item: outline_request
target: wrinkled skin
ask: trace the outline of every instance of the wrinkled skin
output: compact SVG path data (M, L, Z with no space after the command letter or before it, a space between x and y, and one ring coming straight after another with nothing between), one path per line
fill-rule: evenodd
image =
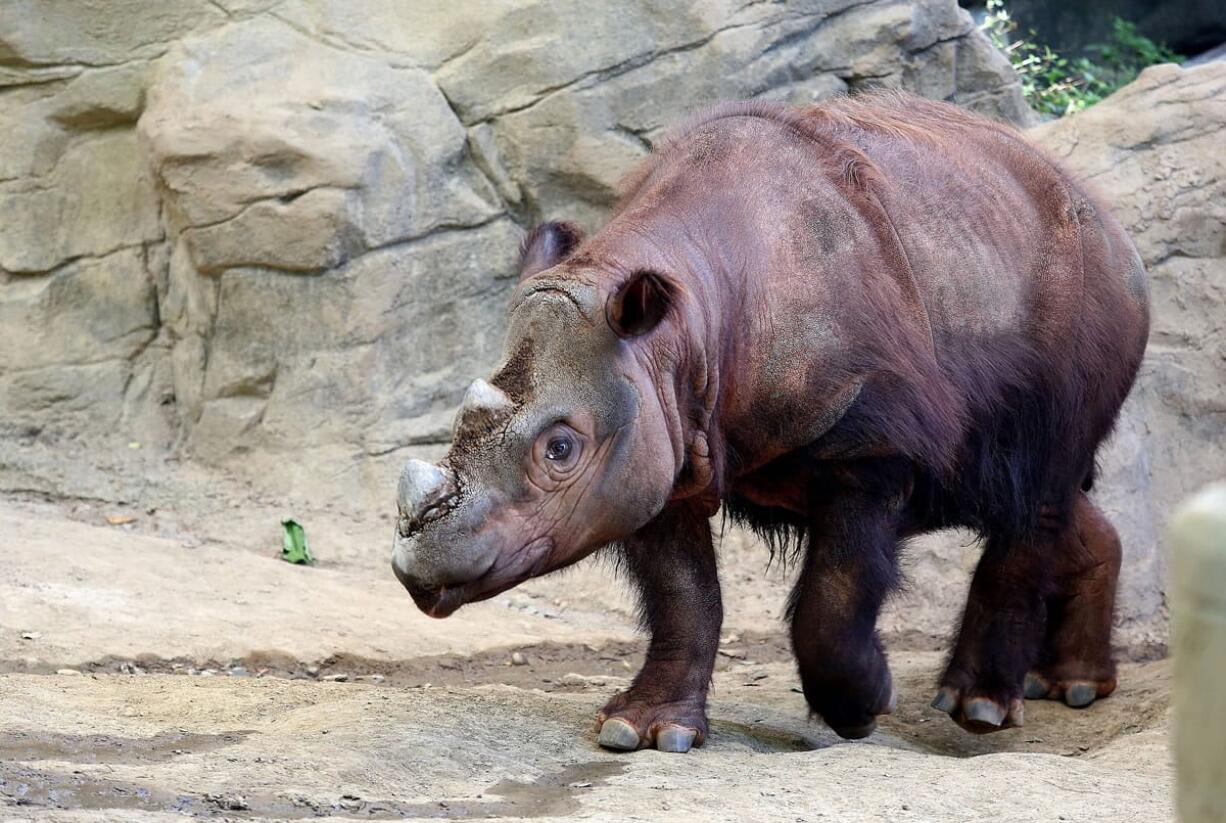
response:
M510 332L512 362L493 379L493 391L513 400L502 412L470 407L457 420L456 443L444 463L450 485L447 516L422 524L407 540L397 536L396 567L409 589L424 611L445 617L465 602L485 599L527 579L575 562L601 546L635 531L659 512L673 485L676 457L668 446L670 434L649 364L643 364L605 322L603 305L592 288L540 281L517 294ZM549 442L563 437L571 446L565 461L546 457ZM530 395L517 387L532 386Z
M453 447L438 467L411 460L401 480L393 567L421 609L438 618L615 543L639 595L650 641L645 668L598 715L600 743L608 748L686 751L707 736L706 699L723 615L709 518L722 504L731 515L803 556L788 610L801 684L810 707L844 738L865 737L897 699L875 624L883 600L898 583L898 546L911 535L958 524L979 531L985 547L934 706L974 733L1021 725L1025 698L1052 698L1081 707L1115 688L1109 631L1120 560L1119 537L1089 498L1095 451L1112 426L1143 356L1148 320L1145 275L1131 242L1098 203L1011 130L941 104L904 96L795 109L769 104L728 104L690 123L626 179L623 202L603 230L586 240L571 224L546 223L525 240L522 277L512 301L504 360L492 377L471 387L457 420Z

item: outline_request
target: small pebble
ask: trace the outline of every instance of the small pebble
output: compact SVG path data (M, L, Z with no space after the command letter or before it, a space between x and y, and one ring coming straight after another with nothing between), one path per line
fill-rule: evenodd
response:
M41 634L37 632L28 631L21 633L21 639L29 641L36 640L40 638Z
M206 796L221 808L225 810L241 811L249 808L248 804L244 797L239 795L228 796L212 795Z
M56 670L56 675L69 676L80 676L81 672L78 670L70 668L63 668Z
M344 673L326 675L322 680L334 682L347 682L349 679L349 675Z
M231 669L229 673L231 677L248 677L249 673L246 667L238 666Z
M527 659L521 652L514 652L511 656L511 664L517 666L522 666L527 664Z

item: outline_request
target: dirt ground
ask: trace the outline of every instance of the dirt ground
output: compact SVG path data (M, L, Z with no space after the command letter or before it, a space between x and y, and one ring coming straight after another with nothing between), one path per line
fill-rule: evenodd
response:
M92 501L57 502L12 495L0 502L0 541L6 572L0 576L0 819L65 821L209 819L489 819L897 821L1172 821L1168 666L1165 661L1124 665L1118 694L1081 712L1047 702L1028 702L1025 727L984 737L967 735L928 705L941 658L939 651L891 648L900 706L867 741L844 742L807 715L777 615L787 571L776 569L741 587L741 559L727 573L728 622L715 677L709 743L687 755L607 753L595 745L594 713L636 671L643 649L628 599L609 569L598 563L462 610L448 621L433 621L418 613L386 568L390 526L334 517L308 529L322 563L310 569L276 560L277 516L259 504L119 507ZM777 592L772 613L761 602Z

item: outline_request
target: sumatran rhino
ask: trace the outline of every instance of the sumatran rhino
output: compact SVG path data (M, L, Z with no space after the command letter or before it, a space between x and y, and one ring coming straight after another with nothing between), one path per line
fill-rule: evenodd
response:
M616 749L688 750L708 734L705 706L723 615L710 520L720 507L773 541L803 554L786 614L808 706L844 738L863 738L895 704L894 688L875 624L884 598L899 585L898 554L908 536L954 525L974 529L984 541L961 626L933 705L972 732L1022 725L1024 696L1083 706L1113 691L1116 676L1109 640L1121 551L1117 533L1089 497L1097 448L1111 429L1143 357L1148 325L1146 273L1128 236L1091 194L1015 131L952 106L899 95L877 95L800 108L761 102L724 104L687 123L630 174L611 221L591 238L566 222L541 225L525 241L503 361L488 382L477 380L465 396L449 453L438 466L411 460L400 479L393 568L421 610L437 618L612 545L638 589L650 642L643 670L599 712L599 744Z

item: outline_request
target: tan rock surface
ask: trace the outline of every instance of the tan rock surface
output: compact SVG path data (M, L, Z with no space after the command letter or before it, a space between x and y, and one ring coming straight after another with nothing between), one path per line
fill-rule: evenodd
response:
M501 686L414 688L259 679L145 675L44 676L0 675L0 811L17 819L78 821L175 819L231 813L246 819L416 817L623 821L689 818L709 820L970 821L1173 821L1170 766L1163 733L1168 721L1162 699L1137 712L1137 703L1167 676L1152 665L1127 671L1136 688L1080 714L1053 704L1023 729L993 736L988 747L964 733L949 743L933 710L907 703L870 742L846 743L806 723L799 695L788 692L786 673L776 666L750 688L718 678L711 743L684 756L649 751L619 756L598 749L589 723L604 689L546 686L550 693ZM931 656L905 662L904 678L933 668Z
M73 3L51 0L38 8L20 2L0 25L0 82L8 89L0 109L7 147L0 160L0 305L10 337L39 342L38 378L15 376L30 364L0 362L0 378L9 387L4 426L24 439L4 463L23 467L40 459L28 446L72 437L139 439L268 478L282 495L295 487L250 462L250 453L281 454L310 442L346 464L445 438L445 419L468 381L495 362L519 232L542 215L566 212L593 222L611 204L613 183L663 129L687 111L726 96L767 95L801 100L873 84L898 85L1026 120L1016 78L952 0L809 0L784 7L773 4L491 2L467 0L442 6L300 0L174 0L151 14L141 2L90 3L76 14ZM28 297L50 280L74 277L81 261L109 258L108 265L145 289L117 291L127 313L148 311L147 292L157 295L150 346L86 378L79 342L106 348L113 340L85 321L63 346L48 341ZM94 423L60 411L55 398L88 379L91 399L111 411ZM63 493L89 494L90 466L60 473ZM333 490L334 498L366 492L351 485ZM35 486L26 475L9 486Z
M0 581L0 660L46 668L74 667L111 657L130 660L142 657L224 662L260 654L311 662L342 653L375 661L449 654L477 654L494 648L555 642L580 644L632 638L634 627L606 616L571 610L564 621L547 617L518 599L506 598L468 608L454 620L435 621L419 612L393 577L381 567L294 566L278 559L276 542L260 553L149 536L106 524L100 512L95 525L60 519L42 510L0 508L0 532L4 538L5 573Z

